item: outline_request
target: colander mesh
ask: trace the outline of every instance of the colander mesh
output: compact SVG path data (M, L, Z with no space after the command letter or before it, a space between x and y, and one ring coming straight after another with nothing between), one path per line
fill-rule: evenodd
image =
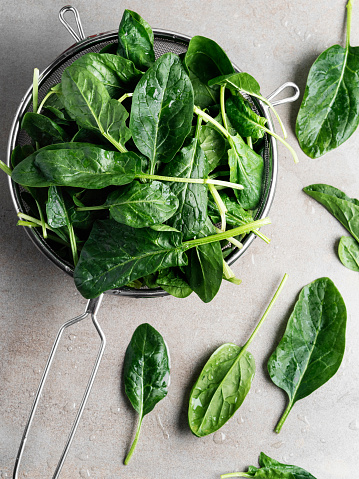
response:
M117 42L117 32L104 33L82 41L67 50L44 71L39 83L38 101L41 102L50 88L60 82L63 71L74 61L83 55L90 52L98 52L106 46ZM155 33L154 49L156 58L168 52L179 54L183 53L187 50L188 40L184 37L173 34ZM271 186L272 176L272 166L271 145L267 135L265 135L264 162L264 178L262 198L256 214L256 219L261 217L263 210L266 205ZM36 229L27 229L30 237L40 249L47 256L58 266L69 274L72 274L72 266L56 253ZM18 115L17 122L13 131L14 138L10 138L9 142L12 148L18 145L23 146L30 143L31 139L24 130L19 127L21 119L25 112L33 110L31 94L29 92L25 102ZM145 287L141 291L124 288L110 291L114 294L134 295L138 297L145 296L157 296L167 294L162 289L150 290ZM12 188L19 210L25 213L29 212L29 207L24 201L21 194L22 189L19 185L13 184ZM259 104L252 97L247 97L254 111L261 116L267 116ZM235 250L226 259L230 264L240 256L243 251ZM243 242L247 247L253 239L253 234L249 234Z

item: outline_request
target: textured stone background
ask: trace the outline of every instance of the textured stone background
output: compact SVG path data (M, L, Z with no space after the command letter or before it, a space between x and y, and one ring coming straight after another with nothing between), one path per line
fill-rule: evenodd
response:
M218 478L221 473L243 470L250 464L256 465L260 450L279 460L304 467L318 479L350 479L355 475L359 442L359 356L357 350L359 335L359 275L344 268L337 258L336 249L340 236L347 233L326 210L303 193L301 188L312 183L330 183L356 198L359 194L359 131L337 150L318 160L310 160L300 150L293 133L299 102L277 107L289 131L289 140L299 154L300 163L295 165L286 149L279 145L279 174L276 195L270 214L272 224L263 230L272 240L270 246L255 240L248 253L232 267L243 282L240 287L224 283L214 302L204 305L195 295L183 300L168 297L152 300L105 297L98 317L108 339L108 345L85 413L62 473L62 479L86 478L115 479ZM125 7L137 11L153 26L192 35L201 34L216 40L240 68L256 76L266 96L287 80L296 82L303 92L309 67L320 52L331 45L345 42L345 0L289 1L284 0L216 1L91 1L79 0L73 3L79 10L86 35L116 29ZM5 177L2 173L0 179L0 347L1 354L0 387L0 478L11 477L14 460L44 364L59 326L67 319L81 313L86 303L76 291L71 279L53 265L36 250L22 229L18 228ZM292 307L301 288L321 275L330 277L343 295L348 311L347 344L344 360L337 375L311 396L296 404L280 434L276 435L273 429L285 406L286 396L269 381L265 364L283 331ZM2 0L0 7L0 69L1 153L4 160L11 122L21 98L31 83L33 68L43 69L74 41L58 21L57 15L63 1ZM186 419L188 398L191 387L203 364L216 347L225 342L244 343L261 315L285 271L289 274L289 280L275 307L250 349L256 359L257 371L252 389L240 410L217 434L199 440L190 434ZM73 329L65 335L28 442L20 477L34 479L50 477L64 442L98 346L98 340L91 326L87 324ZM131 464L125 468L122 463L133 437L137 419L126 398L120 382L125 349L135 328L146 320L162 333L170 347L172 362L172 380L169 394L144 421L140 440ZM359 45L359 3L355 2L352 29L352 45Z

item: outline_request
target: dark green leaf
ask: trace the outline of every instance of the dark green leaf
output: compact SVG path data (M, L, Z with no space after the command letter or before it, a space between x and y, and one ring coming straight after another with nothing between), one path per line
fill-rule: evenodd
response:
M231 90L233 94L239 91L250 95L260 96L260 87L258 83L252 76L245 72L240 72L221 76L213 79L209 81L209 86L217 85L224 86Z
M255 139L263 138L264 134L263 126L267 123L266 118L261 117L254 112L246 100L241 96L234 96L227 99L226 104L226 112L232 125L240 136L245 137L251 137Z
M341 191L329 185L321 184L314 184L303 188L303 191L323 205L333 216L337 218L340 222L354 237L359 242L359 201L348 197Z
M34 151L34 149L32 145L26 145L22 146L18 145L14 149L11 154L11 164L12 168L14 168L21 162L26 158L31 155Z
M138 69L149 68L155 61L155 57L153 45L154 43L154 36L151 28L148 23L144 20L136 13L129 10L125 10L119 27L118 40L119 38L117 54L133 62Z
M236 183L242 184L245 188L242 190L235 190L235 193L241 206L246 209L255 209L258 205L261 197L264 165L263 158L255 152L244 142L240 136L234 136L236 137L231 137L233 146L228 152L230 171L230 181Z
M143 276L148 275L160 269L175 266L183 266L187 264L187 258L181 247L181 234L174 232L157 232L150 228L135 229L118 223L112 220L103 220L95 223L89 237L82 250L79 262L74 273L75 283L81 294L87 298L94 298L108 289L119 288Z
M112 218L119 222L135 228L141 228L164 222L174 215L178 207L179 203L178 199L168 186L161 182L155 181L145 184L135 181L122 189L116 190L110 194L106 201L105 205L110 207L110 214Z
M275 431L279 432L286 418L296 401L306 397L330 379L337 371L344 355L346 320L347 314L344 302L338 290L329 278L319 278L302 289L299 298L289 319L285 333L278 346L268 361L268 371L273 382L287 393L289 397L289 404Z
M214 127L209 124L205 125L202 125L200 130L199 137L199 142L202 149L207 159L208 163L208 172L212 171L220 164L221 160L224 155L226 151L226 142L222 134L217 131Z
M27 112L24 116L21 124L21 128L24 129L33 140L38 142L42 146L46 146L54 143L65 142L70 139L66 132L58 125L53 121L45 116L37 113Z
M157 161L169 162L182 145L185 138L190 131L193 117L193 91L191 83L177 55L170 53L165 53L156 62L143 76L138 83L133 94L130 123L133 140L140 152L150 159L150 174L154 174Z
M215 297L219 290L222 281L223 271L223 260L220 242L215 242L194 247L188 254L188 265L184 270L187 281L192 290L198 295L203 302L208 303ZM216 234L216 229L208 218L201 231L197 235L198 238Z
M345 267L354 271L359 272L359 244L354 238L350 237L346 237L342 236L340 240L338 248L338 253L340 260Z

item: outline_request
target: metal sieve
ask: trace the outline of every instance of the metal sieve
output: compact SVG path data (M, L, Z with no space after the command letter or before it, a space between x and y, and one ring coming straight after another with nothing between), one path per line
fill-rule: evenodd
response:
M77 42L65 51L44 70L39 77L39 90L38 95L39 104L50 88L61 81L61 77L65 68L82 55L91 52L98 52L104 47L118 41L118 31L111 31L85 37L78 12L74 7L66 6L59 11L59 19ZM83 397L60 460L53 475L53 479L58 477L67 455L87 400L103 354L106 342L105 337L96 319L96 315L103 296L97 298L89 301L83 314L66 322L60 329L54 343L39 386L23 436L17 456L14 469L13 478L17 479L21 461L28 435L45 382L55 354L63 333L67 328L90 316L101 341L100 348ZM276 140L272 137L265 134L264 160L265 168L262 196L255 219L261 219L268 215L274 196L278 169ZM7 154L7 165L11 167L11 153L16 146L30 144L30 139L24 130L20 129L21 120L25 113L32 110L32 85L21 101L15 116L10 133ZM154 46L156 58L167 52L179 54L186 52L191 37L161 29L154 29ZM73 274L73 266L58 255L35 228L24 228L30 238L45 256L69 275ZM299 88L293 82L287 82L282 85L266 98L275 106L281 104L295 101L299 96ZM168 294L163 290L143 288L139 290L124 287L105 292L111 294L138 297L160 297ZM24 201L21 194L23 189L9 178L9 186L13 202L17 212L28 213L29 207ZM256 113L266 118L268 129L274 130L268 107L263 103L253 98L249 97L252 108ZM256 236L251 232L243 239L243 249L235 249L227 256L226 261L231 264L244 254ZM287 86L294 89L294 95L278 100L274 100ZM64 17L67 12L73 13L78 30L77 34ZM235 70L239 73L240 69L233 64Z

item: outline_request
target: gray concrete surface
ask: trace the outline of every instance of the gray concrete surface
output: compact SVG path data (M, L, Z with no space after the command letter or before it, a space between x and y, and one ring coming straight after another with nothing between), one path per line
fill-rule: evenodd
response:
M181 300L169 297L152 300L105 297L99 318L108 339L108 345L88 405L62 473L61 478L140 479L216 479L222 473L246 469L249 464L257 465L258 454L262 451L280 461L302 466L319 479L353 479L356 475L359 440L359 320L359 275L344 268L337 258L336 247L345 230L329 213L302 192L303 186L318 182L332 184L354 197L359 197L359 131L337 150L318 160L310 160L300 150L293 133L299 102L277 108L289 130L289 140L298 153L300 163L295 165L286 149L279 145L279 174L277 191L270 215L272 223L264 232L273 239L270 246L256 240L248 252L233 268L243 282L240 287L225 283L213 303L204 304L194 296ZM295 81L303 91L309 67L318 54L330 45L345 42L345 0L325 0L292 2L287 0L215 1L92 1L76 0L74 4L80 12L86 35L116 29L125 7L137 11L154 27L166 28L189 35L201 34L216 40L242 69L254 75L266 96L286 81ZM22 433L41 374L57 330L64 320L81 313L86 303L76 291L71 279L53 265L35 249L22 229L18 228L5 177L2 173L0 179L0 338L1 364L0 412L0 478L10 478ZM336 376L312 395L296 404L280 434L273 433L273 429L286 404L285 394L270 382L265 364L282 333L298 293L304 285L321 276L329 276L343 295L348 311L347 342L344 360ZM20 99L31 83L33 67L44 68L73 42L58 20L57 15L63 1L2 0L0 7L0 70L1 152L4 160L10 126ZM285 271L289 274L289 280L274 309L251 347L257 366L253 387L240 410L218 433L199 440L190 433L186 420L188 397L192 384L205 361L215 348L225 342L243 343L253 329ZM99 344L91 326L85 325L66 333L28 442L20 478L50 478L80 398L88 371ZM172 380L169 394L145 420L137 450L129 466L123 466L123 460L133 438L137 419L126 398L120 381L125 349L136 326L146 321L156 327L168 342L172 359ZM359 45L359 3L355 1L352 30L352 45Z

